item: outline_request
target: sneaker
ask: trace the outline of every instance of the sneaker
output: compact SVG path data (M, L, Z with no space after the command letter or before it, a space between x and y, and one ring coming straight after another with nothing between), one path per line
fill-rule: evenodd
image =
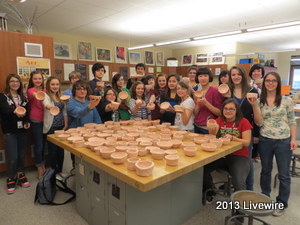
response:
M284 209L275 209L272 215L276 217L282 216L284 213L285 212Z
M63 181L64 179L60 174L56 174L56 180Z
M7 194L13 194L15 192L16 188L16 179L14 178L8 178L7 181L7 188L6 190Z
M68 178L68 177L72 175L69 173L65 173L61 172L59 175L64 179Z
M30 185L30 184L25 174L25 172L24 174L23 172L19 174L18 177L18 184L23 187L29 187Z
M244 222L244 217L239 217L234 219L233 220L236 225L238 225L245 223ZM238 211L237 210L234 214L234 216L241 215L245 215L245 214Z

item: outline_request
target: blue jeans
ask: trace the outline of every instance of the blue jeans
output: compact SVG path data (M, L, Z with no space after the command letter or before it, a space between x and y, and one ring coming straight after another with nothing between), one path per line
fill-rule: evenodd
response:
M19 172L23 172L24 168L25 152L26 152L27 142L27 132L25 131L19 131L21 132L12 133L8 133L4 134L4 141L7 157L7 166L8 178L12 178L16 177L18 171Z
M51 142L47 141L48 145L48 152L49 152L51 168L56 170L56 173L61 173L62 171L64 159L64 149L56 145ZM60 127L56 128L51 127L51 128L47 134L53 134L55 130L60 130L64 127Z
M37 122L31 121L31 127L33 138L34 148L35 164L38 168L38 166L43 166L44 164L44 157L45 151L44 146L45 140L45 136L43 133L43 122Z
M292 153L290 149L290 138L284 139L274 139L266 138L261 136L260 138L258 150L260 155L262 168L260 180L260 185L263 193L270 197L271 187L271 175L273 163L273 156L275 155L277 165L278 169L278 177L280 182L279 189L279 193L276 199L278 203L279 202L283 203L286 208L288 205L288 201L290 193L290 186L291 182L290 173L290 168Z
M246 189L249 190L253 190L254 178L254 170L252 157L253 145L253 138L252 138L250 143L248 147L249 155L249 162L250 168L249 173L246 180Z

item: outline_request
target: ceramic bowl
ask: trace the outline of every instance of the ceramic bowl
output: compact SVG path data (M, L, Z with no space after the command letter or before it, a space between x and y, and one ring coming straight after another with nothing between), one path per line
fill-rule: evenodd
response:
M247 93L247 98L252 98L257 99L258 98L258 94L256 93Z
M127 151L126 151L128 155L128 157L137 157L138 155L138 149L127 149Z
M205 151L216 151L217 147L217 145L213 143L205 143L201 144L201 149Z
M117 141L116 145L119 146L128 146L128 142L124 141Z
M71 136L66 139L71 143L75 142L73 141L83 140L84 142L84 138L80 136Z
M125 120L121 121L120 122L121 126L127 126L129 123L129 121Z
M128 146L117 146L115 147L117 152L126 152L128 148Z
M184 154L187 156L191 157L195 156L197 151L197 147L186 147L182 150L184 150Z
M173 131L179 130L179 127L175 125L173 125L168 128Z
M195 140L193 139L199 137L199 134L195 133L188 132L188 133L184 136L190 140Z
M87 139L89 140L87 141L91 142L96 141L105 142L105 139L104 138L96 137L91 137Z
M65 131L63 130L55 130L54 133L56 137L61 134L64 134Z
M153 120L151 121L153 126L159 125L160 124L160 120Z
M210 120L207 120L207 127L209 128L213 128L217 126L217 124L216 120L212 119L208 119Z
M16 115L20 117L21 117L25 116L26 112L26 109L24 107L20 106L18 106L17 108L16 106L15 113Z
M155 146L148 146L144 148L150 153L152 149L153 150L161 150L159 147Z
M167 155L165 156L166 164L169 166L176 166L178 165L179 157L179 156L174 154L172 155Z
M80 148L84 147L85 140L76 140L72 142L72 143L75 148Z
M37 100L42 101L44 100L46 95L45 92L41 91L37 91L39 92L36 92L35 97Z
M114 101L110 103L113 109L113 110L117 110L119 107L120 103L118 102L114 102Z
M121 164L125 162L128 155L126 152L115 152L111 154L111 158L113 163L116 164Z
M57 106L52 106L50 109L50 114L53 116L55 116L59 114L60 110Z
M96 86L99 87L100 87L104 88L105 82L101 81L97 81L99 82L96 82Z
M149 102L154 103L156 99L155 95L151 95L149 99Z
M97 101L101 99L101 96L91 95L89 97L90 101Z
M123 100L127 99L129 95L128 96L128 92L124 91L121 91L118 96L119 96L120 99Z
M147 109L150 110L150 111L155 109L155 104L153 102L149 102L147 105Z
M105 145L111 147L115 147L116 145L116 141L110 141L106 140L105 143Z
M167 155L171 155L178 154L178 151L177 150L169 149L167 150L165 150L165 154Z
M96 147L104 145L105 142L103 141L88 141L90 142L86 142L88 143L88 147L93 151L94 151Z
M182 141L184 137L184 135L173 135L173 139L175 140L179 140Z
M142 100L138 99L136 101L137 106L138 104L142 104L144 102Z
M209 139L203 138L196 137L198 138L194 138L194 142L199 145L203 144L204 143L208 143L209 141Z
M175 112L180 113L184 112L184 107L181 105L175 105L174 108Z
M182 145L182 141L177 139L174 139L170 142L172 143L172 147L174 148L178 148Z
M65 101L69 100L70 98L70 96L68 95L61 95L60 98L60 100Z
M83 136L86 141L90 138L95 136L95 134L87 133L88 134L83 134Z
M152 146L154 144L150 141L142 141L138 144L142 147Z
M144 148L138 148L138 156L146 156L148 152L149 151Z
M100 151L100 154L102 158L106 159L110 159L111 158L111 154L115 152L116 151L115 148L111 147L104 147L106 148L102 148Z
M139 176L151 176L153 171L154 165L155 164L151 161L148 160L142 161L143 160L136 162L135 167L136 165L136 174Z
M205 138L209 140L211 139L215 139L216 137L216 135L209 134L205 134L204 137Z
M216 144L217 148L221 147L223 144L223 140L221 139L210 139L209 142L212 143Z
M160 108L163 110L166 110L171 106L169 102L164 102L160 104Z
M183 148L186 147L194 147L197 145L193 142L182 142L182 146Z
M220 94L224 94L228 93L229 89L229 86L226 84L221 84L218 88L218 90Z
M136 168L135 164L141 160L140 158L136 157L129 157L131 158L127 158L127 169L133 171L137 170L136 169Z
M223 140L223 145L225 145L230 144L231 140L230 138L221 138L219 139Z
M71 128L67 130L64 132L67 134L75 133L78 133L78 129L76 128Z
M150 151L152 158L158 160L163 159L163 158L165 155L165 151L161 149L157 150L159 149L154 149L150 150Z
M197 98L201 98L203 95L202 91L199 90L194 92L194 96Z
M86 123L85 125L84 123L84 128L90 129L94 129L97 125L96 123Z
M167 141L160 141L156 143L157 146L163 149L167 149L171 148L173 144L171 143L173 142Z
M70 135L71 134L60 134L56 137L59 139L63 141L66 141L68 137L69 139Z

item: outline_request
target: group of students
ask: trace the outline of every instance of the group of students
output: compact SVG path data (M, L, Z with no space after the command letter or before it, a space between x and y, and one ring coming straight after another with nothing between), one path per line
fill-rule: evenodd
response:
M296 149L296 126L292 99L286 96L281 96L281 83L280 76L274 72L264 75L264 68L259 64L254 64L248 76L242 67L234 66L228 71L222 71L219 77L219 84L226 83L229 87L229 91L222 95L216 86L212 85L213 77L211 70L205 67L199 68L192 66L188 71L188 79L182 79L176 74L154 76L150 75L145 76L146 69L144 64L140 63L136 65L136 75L129 78L125 89L125 78L120 74L114 74L111 85L105 85L102 79L106 71L104 66L100 63L95 63L92 68L94 79L89 82L83 81L79 73L75 72L70 73L69 77L72 87L62 93L71 96L70 101L61 100L61 90L59 78L52 76L48 78L44 88L44 77L37 71L31 72L27 93L24 94L21 78L16 74L7 75L5 91L0 94L0 108L1 122L8 161L7 193L14 193L17 183L24 187L31 186L24 173L24 154L26 149L27 131L31 127L33 137L35 164L40 178L45 172L44 146L45 134L52 134L56 130L75 128L88 123L101 123L110 120L114 121L134 119L138 118L142 119L157 120L177 125L179 129L202 134L214 134L221 137L225 136L242 143L243 148L204 167L204 191L214 186L210 173L217 168L226 168L232 176L232 181L235 191L244 189L253 190L253 166L251 158L253 146L257 147L261 160L262 168L260 181L262 192L270 197L272 163L274 155L277 161L280 184L277 201L283 203L287 208L290 191L290 180L289 167L291 159L292 150ZM64 156L64 150L48 141L48 149L50 157L51 167L56 170L58 179L65 177L62 171ZM216 119L218 129L210 130L207 126L208 119ZM27 108L27 113L23 116L18 115L15 110L19 105ZM46 92L46 97L42 102L36 96L39 91ZM259 99L246 97L248 93L255 93L259 94ZM54 107L58 107L60 112L56 115L52 115L50 111ZM128 92L128 96L125 100L119 97L120 92ZM159 107L164 101L169 103L168 108ZM102 98L89 99L90 95L102 96ZM183 107L181 111L175 110L177 104ZM148 106L152 101L156 105L152 108ZM215 193L211 192L208 196L212 199ZM114 102L119 102L117 109Z

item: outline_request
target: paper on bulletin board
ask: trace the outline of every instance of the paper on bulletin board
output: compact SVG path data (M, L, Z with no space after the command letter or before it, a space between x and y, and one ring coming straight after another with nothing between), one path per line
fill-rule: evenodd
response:
M109 66L104 66L106 71L106 72L103 77L102 80L103 81L109 81ZM89 80L93 80L94 78L94 74L93 76L92 69L93 65L89 65Z
M154 73L154 68L152 67L148 67L148 72L152 74Z
M290 95L291 85L281 85L281 95Z
M215 68L215 75L218 76L219 76L221 72L221 68Z
M130 67L130 75L132 75L136 74L136 72L135 67Z
M64 63L64 80L69 80L69 73L72 73L70 72L75 71L75 64L68 63Z
M156 72L161 73L162 71L162 67L156 67Z
M40 72L44 77L46 80L47 78L47 77L51 76L50 61L50 59L42 58L37 58L21 57L17 57L17 67L18 75L20 75L23 80L29 80L30 73L35 70Z

